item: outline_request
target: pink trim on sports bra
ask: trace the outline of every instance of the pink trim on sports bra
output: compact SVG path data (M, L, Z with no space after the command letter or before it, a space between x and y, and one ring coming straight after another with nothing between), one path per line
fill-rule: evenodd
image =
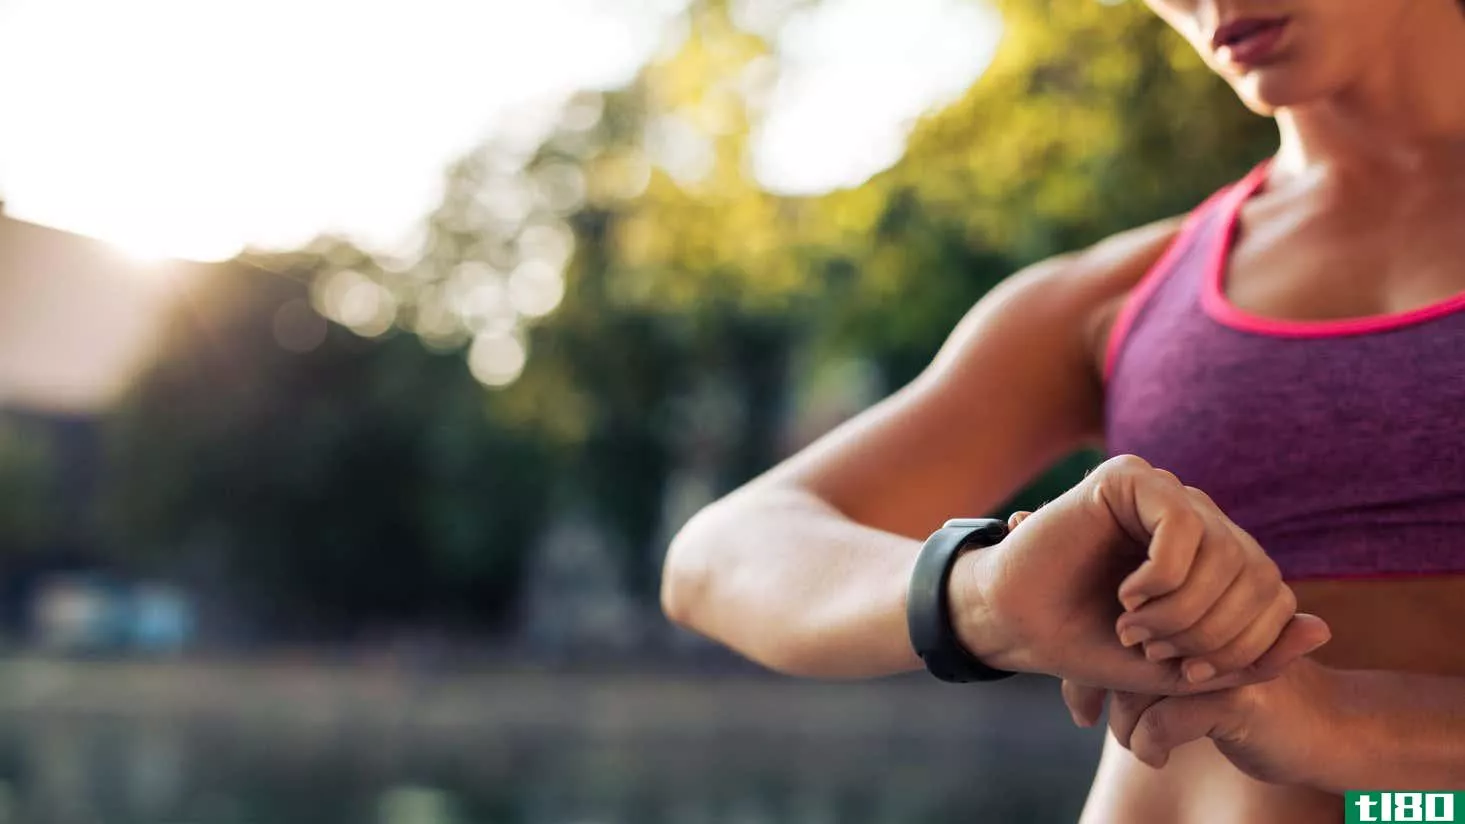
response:
M1111 376L1124 342L1127 338L1140 311L1176 264L1177 260L1191 244L1209 209L1218 204L1231 189L1223 188L1211 196L1187 216L1176 236L1162 255L1131 290L1123 302L1110 330L1106 347L1103 380L1106 384Z
M1434 319L1465 309L1465 292L1416 309L1378 315L1330 320L1292 320L1266 317L1247 312L1231 303L1225 293L1225 276L1230 253L1240 227L1240 214L1245 202L1265 185L1271 164L1270 160L1263 163L1230 190L1221 205L1224 237L1215 247L1215 251L1206 271L1201 291L1201 306L1209 317L1221 324L1247 333L1284 338L1319 338L1366 334L1390 330Z

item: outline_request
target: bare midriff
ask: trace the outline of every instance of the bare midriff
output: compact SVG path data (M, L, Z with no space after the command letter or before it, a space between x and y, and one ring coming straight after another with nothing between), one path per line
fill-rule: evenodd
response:
M1344 818L1341 797L1304 788L1268 785L1249 778L1230 764L1207 739L1177 749L1164 769L1152 770L1109 738L1082 824L1131 824L1141 822L1184 824L1335 824ZM1465 677L1465 648L1455 634L1439 628L1465 626L1465 576L1375 581L1306 581L1293 583L1301 611L1318 614L1331 624L1334 639L1312 657L1321 664L1340 669L1380 669Z

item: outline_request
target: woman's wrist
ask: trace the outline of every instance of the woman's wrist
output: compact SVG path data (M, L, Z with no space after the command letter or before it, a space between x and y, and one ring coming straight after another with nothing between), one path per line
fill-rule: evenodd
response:
M1331 768L1314 786L1336 792L1367 787L1375 789L1465 789L1465 720L1465 678L1376 670L1336 670L1319 667L1327 678L1327 691L1314 694L1327 702L1325 734L1319 746Z
M1016 672L1030 671L1013 634L1008 629L995 609L989 586L993 576L992 564L997 557L995 547L968 551L957 559L948 583L948 598L952 626L963 648L983 663L998 669Z
M1339 793L1337 782L1353 770L1338 757L1346 752L1348 759L1354 759L1370 746L1360 746L1365 740L1356 726L1357 718L1348 712L1341 700L1349 673L1324 666L1309 658L1302 658L1290 665L1284 675L1275 681L1250 688L1259 696L1265 710L1252 719L1252 723L1271 724L1295 738L1295 744L1285 749L1298 755L1291 767L1295 784Z
M1262 713L1257 723L1277 723L1302 742L1303 757L1297 759L1298 784L1336 794L1355 789L1465 789L1465 747L1465 726L1458 719L1465 716L1460 679L1391 671L1334 669L1305 659L1294 664L1280 681L1291 680L1295 687L1290 696L1278 700L1273 714ZM1286 723L1289 717L1298 719L1300 723ZM1268 683L1256 688L1265 691Z

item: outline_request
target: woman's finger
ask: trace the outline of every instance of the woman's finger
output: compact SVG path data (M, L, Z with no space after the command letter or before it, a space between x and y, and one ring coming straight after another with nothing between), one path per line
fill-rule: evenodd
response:
M1193 655L1181 665L1188 680L1195 684L1208 680L1217 674L1242 670L1252 665L1273 647L1296 613L1296 601L1289 588L1284 588L1284 593L1263 606L1259 614L1248 620L1241 633L1228 643L1214 651Z
M1250 564L1212 611L1191 631L1171 639L1175 653L1184 656L1210 656L1213 664L1231 669L1248 666L1270 648L1296 611L1297 603L1294 593L1282 580L1280 574L1269 560L1259 559ZM1248 649L1255 655L1251 658L1242 657Z
M1156 469L1136 456L1120 456L1105 462L1091 475L1094 499L1132 539L1147 546L1147 559L1119 586L1119 599L1126 609L1134 610L1145 602L1177 590L1185 581L1205 533L1205 519L1201 517L1194 499L1171 473Z
M1109 702L1109 727L1117 742L1126 749L1130 749L1133 736L1142 716L1150 707L1164 699L1164 697L1137 693L1113 692Z
M1172 695L1192 695L1229 689L1276 679L1294 661L1315 651L1331 639L1329 626L1318 616L1299 613L1291 618L1276 641L1259 659L1249 666L1224 673L1198 683L1187 680L1184 669L1176 667L1178 675L1174 688L1165 692Z
M1259 611L1267 605L1259 605L1253 588L1242 578L1237 578L1202 618L1189 627L1169 635L1162 635L1144 645L1145 656L1153 661L1164 661L1176 658L1199 657L1218 652L1233 642L1254 622L1260 618Z
M1102 715L1108 691L1101 688L1082 685L1065 679L1062 683L1062 694L1065 702L1076 725L1087 728L1094 726Z
M1224 691L1188 697L1166 699L1151 704L1125 720L1129 731L1126 746L1137 759L1155 769L1163 768L1168 762L1171 752L1182 745L1207 737L1235 713L1238 700L1238 691Z
M1297 659L1315 651L1331 640L1331 630L1327 623L1318 616L1302 613L1294 615L1284 628L1275 643L1258 659L1245 670L1240 672L1254 682L1268 680L1277 677L1285 667Z
M1144 604L1161 597L1182 594L1190 583L1199 581L1194 592L1182 595L1182 606L1190 611L1190 621L1197 620L1230 583L1210 576L1196 579L1196 566L1206 561L1227 566L1237 562L1240 552L1229 531L1218 520L1221 513L1208 496L1196 488L1180 485L1172 474L1156 469L1157 476L1164 479L1156 488L1169 496L1178 485L1180 500L1165 503L1170 509L1168 520L1180 523L1181 528L1163 536L1158 529L1150 540L1149 559L1120 584L1120 596L1127 609L1134 611L1134 603Z
M1121 640L1127 646L1159 639L1177 641L1174 645L1179 651L1167 656L1150 656L1153 661L1184 653L1199 654L1211 651L1234 638L1244 624L1223 627L1213 620L1206 627L1199 626L1215 613L1217 606L1229 593L1246 567L1246 555L1228 529L1211 513L1203 513L1205 532L1202 543L1186 579L1179 589L1167 595L1151 599L1138 608L1121 615L1115 625ZM1207 638L1213 632L1223 632L1225 637Z
M1296 598L1283 581L1277 566L1247 534L1222 514L1219 519L1234 538L1234 545L1245 557L1245 566L1231 586L1211 610L1191 629L1146 648L1153 661L1177 656L1192 658L1184 664L1187 677L1195 683L1217 675L1249 667L1274 644L1296 611Z

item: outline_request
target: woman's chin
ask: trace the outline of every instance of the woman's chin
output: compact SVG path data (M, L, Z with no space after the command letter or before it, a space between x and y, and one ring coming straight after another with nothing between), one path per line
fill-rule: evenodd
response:
M1328 92L1315 83L1305 83L1290 73L1259 73L1248 76L1232 84L1240 99L1251 111L1264 116L1271 116L1280 109L1299 107L1326 97Z

